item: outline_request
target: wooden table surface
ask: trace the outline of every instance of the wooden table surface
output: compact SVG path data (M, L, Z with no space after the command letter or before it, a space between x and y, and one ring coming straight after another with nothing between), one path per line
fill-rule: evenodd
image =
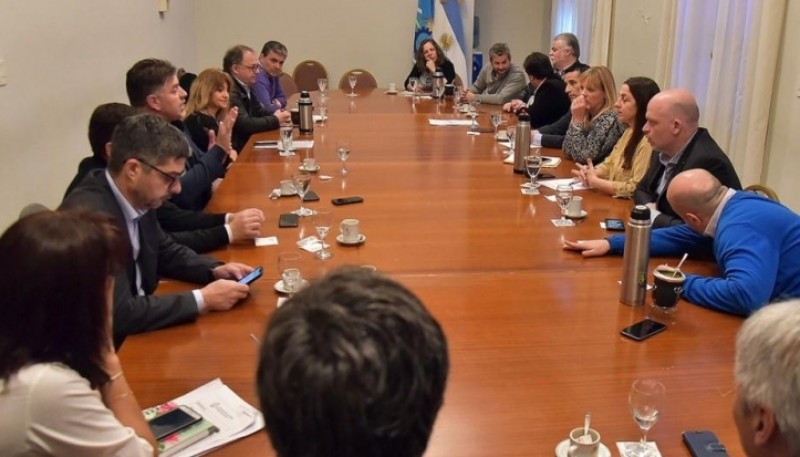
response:
M269 192L294 173L306 155L313 155L322 167L310 186L322 200L304 204L311 208L333 207L336 226L343 218L358 218L367 241L361 246L339 246L330 235L333 257L322 262L304 251L304 276L314 279L340 264L372 265L406 285L420 297L443 326L450 346L451 370L443 407L438 417L426 457L550 456L572 428L582 426L584 413L589 411L605 445L617 456L616 441L634 441L640 437L626 400L634 379L654 376L667 386L668 404L648 437L655 440L665 456L689 456L681 442L682 430L712 429L733 455L743 455L732 419L734 340L742 319L715 313L681 301L677 323L661 334L639 344L621 337L619 330L645 317L646 309L619 304L620 256L588 259L561 249L561 239L586 239L607 236L598 223L608 217L626 217L632 202L580 190L588 216L574 227L557 228L549 221L560 216L559 206L543 197L553 193L544 187L538 196L521 195L519 186L525 179L502 162L502 149L490 134L466 135L466 127L429 127L429 117L459 117L448 102L437 111L435 101L388 95L377 89L352 98L331 90L329 121L304 139L314 139L314 148L284 159L273 149L252 149L253 139L277 139L276 131L255 135L215 194L208 211L233 211L248 207L262 208L267 219L261 234L278 236L279 246L234 245L212 254L220 259L264 266L265 276L253 284L250 297L230 311L202 316L196 323L129 337L120 352L127 376L143 407L167 401L218 377L252 405L258 406L254 382L257 348L249 334L260 336L276 305L277 253L297 249L296 240L313 233L309 218L302 218L300 228L278 229L278 215L299 207L299 198L268 199ZM265 433L261 432L220 449L215 456L274 455ZM349 139L352 151L344 177L334 150L339 139ZM688 272L715 274L713 263L688 260L684 268ZM332 207L330 199L355 195L365 198L362 204ZM186 290L189 284L165 281L158 292ZM499 108L481 105L479 123L490 128L488 114ZM565 160L558 168L542 170L567 177L572 164ZM651 267L668 260L675 259L651 259ZM544 155L560 155L560 151L545 150Z

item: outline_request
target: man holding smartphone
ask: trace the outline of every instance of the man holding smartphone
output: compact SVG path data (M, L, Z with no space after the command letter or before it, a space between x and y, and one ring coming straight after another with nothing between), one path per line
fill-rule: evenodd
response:
M236 281L253 270L249 266L237 263L224 264L210 257L200 255L176 242L162 230L153 210L181 190L180 178L184 172L189 147L183 134L161 117L150 114L139 114L124 119L115 130L111 142L111 153L107 170L94 170L69 194L62 204L62 208L83 207L104 212L116 218L121 229L129 236L132 258L128 265L115 277L113 308L113 325L115 346L119 347L127 335L193 321L202 312L227 310L248 294L249 287ZM181 280L209 285L191 292L153 296L161 275Z
M668 255L715 256L722 278L686 274L683 295L690 302L715 310L738 315L747 316L774 300L800 297L800 216L778 203L751 192L736 191L723 185L709 172L703 169L690 169L674 177L667 191L667 200L686 224L652 230L650 255L661 256ZM574 242L565 240L564 248L579 251L586 257L602 256L608 253L622 254L626 235L617 235L605 239Z

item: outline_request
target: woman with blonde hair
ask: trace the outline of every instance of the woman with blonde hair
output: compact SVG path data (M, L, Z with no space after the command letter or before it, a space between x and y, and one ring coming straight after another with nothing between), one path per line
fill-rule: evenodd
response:
M645 115L649 101L660 92L660 88L652 79L645 77L631 77L621 85L619 97L614 106L617 112L619 120L628 127L607 159L595 168L592 159L588 159L586 165L580 165L571 173L580 179L587 186L616 197L631 197L636 187L648 168L652 154L652 147L644 136L643 129L646 120Z
M604 66L595 66L583 73L580 78L581 92L572 102L571 107L572 119L564 140L563 149L566 156L581 164L585 164L589 158L596 163L601 163L609 154L623 133L625 126L619 121L613 106L617 96L614 79L610 70Z
M206 69L200 73L192 84L187 103L186 114L184 122L197 146L204 151L208 150L210 139L210 131L214 131L213 138L218 132L220 123L224 120L230 109L230 90L233 83L230 76L221 70L217 69Z

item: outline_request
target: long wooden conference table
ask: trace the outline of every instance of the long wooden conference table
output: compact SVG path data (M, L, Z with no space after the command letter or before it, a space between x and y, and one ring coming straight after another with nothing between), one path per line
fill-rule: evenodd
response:
M538 196L522 195L519 187L527 178L512 173L512 166L502 163L504 149L490 134L466 135L467 127L435 127L428 124L429 117L457 118L449 100L438 115L435 102L374 91L360 91L355 98L331 90L328 121L310 136L295 139L314 139L313 149L282 158L275 149L253 149L254 139L277 139L277 131L254 135L213 197L208 211L233 211L249 207L262 208L267 219L261 234L278 236L279 246L234 245L212 254L221 260L264 266L265 276L253 284L250 296L230 311L201 316L195 323L129 337L120 352L127 376L143 407L167 401L218 377L252 405L258 406L254 382L258 348L249 334L261 335L279 297L272 287L279 278L277 258L280 251L303 252L305 278L315 278L340 265L371 265L415 291L442 325L449 341L452 372L426 457L550 456L572 428L582 426L586 411L613 455L618 455L616 441L636 441L641 436L628 407L628 393L635 378L656 378L666 384L668 403L647 438L656 441L664 456L689 456L681 441L682 430L712 429L733 455L743 455L730 412L734 395L733 364L735 335L743 320L680 302L676 325L641 343L622 338L619 330L646 317L646 308L619 304L620 256L589 259L562 249L562 239L587 239L608 236L598 223L608 217L626 218L632 202L598 194L590 190L575 192L583 197L588 216L574 227L558 228L549 221L560 216L560 208L543 196L554 193L545 187ZM298 238L314 233L309 218L303 218L300 228L278 229L278 216L299 207L299 198L269 199L270 191L292 175L309 153L322 165L311 186L322 200L304 204L310 208L334 208L335 228L343 218L358 218L367 241L359 246L342 246L335 243L336 227L329 236L333 257L322 262L296 246ZM215 456L275 455L262 431L218 450ZM339 139L349 139L352 151L344 177L334 150ZM689 259L684 271L714 275L714 264ZM357 195L365 198L362 204L332 207L331 198ZM499 112L499 107L480 105L479 124L489 128L489 112ZM573 164L565 159L558 168L542 170L566 178ZM189 289L192 285L165 281L159 292ZM651 267L674 259L651 259ZM545 156L561 153L546 149Z

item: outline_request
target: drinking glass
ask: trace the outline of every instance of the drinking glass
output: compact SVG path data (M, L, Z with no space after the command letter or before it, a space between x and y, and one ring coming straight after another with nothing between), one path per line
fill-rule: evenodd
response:
M346 162L348 159L351 151L350 146L348 141L344 140L337 141L337 148L336 150L338 158L342 161L342 167L341 171L342 175L345 175L349 172L346 168Z
M328 97L322 94L319 99L319 104L320 126L324 126L325 122L327 119L328 106L327 108Z
M409 84L411 87L412 97L412 101L416 99L417 88L419 81L417 77L413 77L409 78Z
M625 453L625 457L651 457L656 455L655 451L649 446L646 440L646 435L650 428L655 424L664 405L665 399L665 386L660 382L653 379L642 379L634 381L629 396L629 403L631 410L633 416L642 433L641 441L627 447Z
M573 195L573 186L566 184L564 185L558 185L556 191L556 198L558 203L561 208L561 221L559 225L564 226L570 225L566 218L566 209L572 199Z
M278 153L282 156L291 156L295 154L292 147L293 139L293 127L290 123L285 125L281 125L280 129L281 151Z
M317 82L319 90L323 95L327 89L328 81L326 78L318 78Z
M323 260L332 257L331 253L325 246L325 239L331 229L333 222L333 213L331 209L319 209L313 217L312 222L317 234L321 241L323 247L315 253L316 258Z
M278 266L283 284L283 288L291 297L301 284L302 282L302 273L301 269L302 263L302 259L300 253L296 252L281 252L278 257Z
M458 112L461 102L461 88L459 87L455 87L453 94L453 104L454 112Z
M445 88L445 84L446 82L444 78L435 78L434 80L434 84L435 94L439 103L441 103L443 94L444 94Z
M491 122L493 126L495 131L494 130L495 137L497 137L499 124L500 125L502 123L502 119L500 114L492 114L491 117Z
M480 100L476 97L470 102L469 113L468 113L472 120L472 123L470 127L470 131L480 131L477 122L478 111L478 107L480 104Z
M542 163L542 157L538 155L530 155L523 158L527 173L530 178L530 187L527 193L531 195L534 195L539 193L537 189L536 178L540 171Z
M358 79L356 72L352 72L348 77L348 83L351 88L351 93L347 95L351 97L355 97L358 95L354 93L354 89L356 86Z
M510 145L509 154L513 153L515 149L515 142L516 126L512 126L508 127L507 132L508 140Z
M297 195L301 198L300 208L292 212L302 217L304 217L313 214L312 210L303 207L304 198L309 188L311 180L311 173L301 172L293 175L292 178L292 182L297 192Z

